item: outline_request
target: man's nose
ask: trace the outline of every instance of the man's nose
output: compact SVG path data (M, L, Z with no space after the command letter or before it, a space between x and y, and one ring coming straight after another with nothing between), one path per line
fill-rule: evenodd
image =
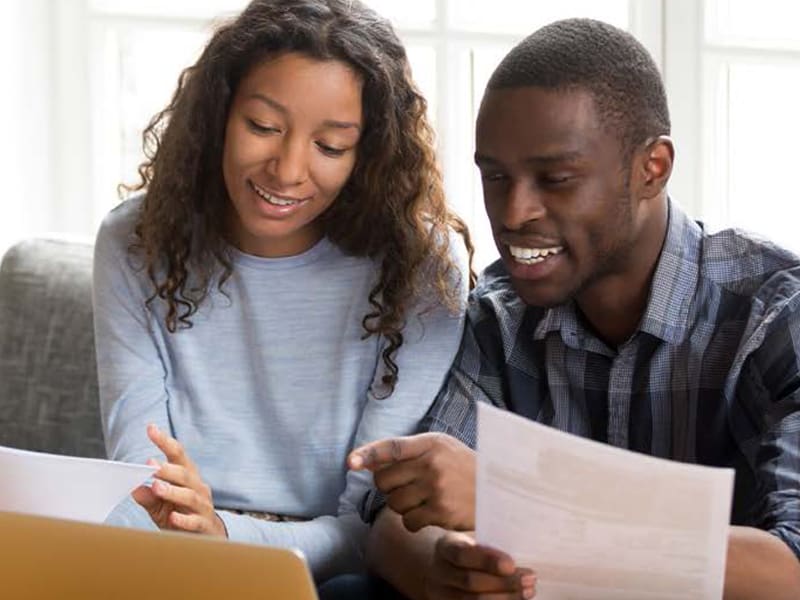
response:
M517 181L510 186L503 210L502 219L504 227L509 230L516 230L521 228L525 223L541 219L545 216L546 211L541 191L524 181Z

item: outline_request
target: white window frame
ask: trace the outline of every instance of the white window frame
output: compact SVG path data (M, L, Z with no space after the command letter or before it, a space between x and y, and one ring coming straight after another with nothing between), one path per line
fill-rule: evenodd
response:
M99 83L113 74L114 67L108 56L103 59L98 52L109 27L178 25L183 28L209 31L210 14L187 16L186 10L178 10L169 15L169 4L162 15L149 15L125 7L137 5L129 0L121 1L116 10L111 2L103 11L93 11L91 0L50 0L54 13L54 135L53 154L56 196L52 227L76 231L92 232L115 199L108 197L111 182L115 183L116 171L110 173L107 154L98 150L114 143L118 118L113 97L102 101ZM472 74L457 67L463 49L475 46L500 44L513 45L520 35L470 32L448 27L448 0L430 0L436 3L437 18L431 28L396 27L404 43L429 45L435 48L437 59L436 121L440 156L449 200L473 229L486 227L482 198L477 185L477 171L473 165L475 97L462 97ZM665 39L669 26L667 5L672 6L673 0L629 0L629 29L648 49L663 69L665 61ZM135 181L135 173L125 173L126 181ZM98 114L99 106L105 106L106 114ZM484 257L495 250L483 248ZM692 164L684 158L679 165ZM691 147L691 141L681 140ZM674 0L686 3L691 0Z

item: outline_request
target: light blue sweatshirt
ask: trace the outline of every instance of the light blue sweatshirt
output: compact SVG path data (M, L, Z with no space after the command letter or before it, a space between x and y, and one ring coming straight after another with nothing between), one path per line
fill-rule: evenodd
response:
M192 318L193 326L170 335L165 326L163 300L145 304L153 285L128 252L141 197L123 203L106 217L97 236L94 266L94 315L101 405L107 452L110 459L139 463L160 454L146 436L146 424L154 423L178 439L199 468L232 540L301 549L317 580L362 569L362 544L366 530L356 509L372 480L368 473L346 471L345 460L350 448L375 439L412 433L437 393L459 345L464 313L453 315L435 302L433 293L408 313L403 344L396 357L400 376L393 393L383 400L372 394L386 370L380 355L385 341L375 336L363 339L362 318L371 310L366 300L379 272L372 260L347 256L326 238L301 255L270 260L234 251L234 272L220 293L215 287ZM112 523L153 529L148 515L129 498L110 517ZM279 513L311 519L300 523L273 523L230 512L226 509ZM466 300L466 252L454 236L461 273L461 297Z

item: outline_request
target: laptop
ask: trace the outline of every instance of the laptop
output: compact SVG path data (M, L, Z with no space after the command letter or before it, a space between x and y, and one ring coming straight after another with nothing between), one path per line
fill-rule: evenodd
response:
M17 600L85 599L142 600L150 598L190 598L194 600L269 600L318 600L307 564L300 553L290 550L228 542L224 540L183 533L142 531L0 511L0 597Z

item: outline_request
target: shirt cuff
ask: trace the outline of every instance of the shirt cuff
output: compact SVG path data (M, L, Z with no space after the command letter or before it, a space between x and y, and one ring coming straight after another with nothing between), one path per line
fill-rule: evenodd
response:
M358 508L362 521L367 524L372 525L380 512L386 506L386 501L384 495L375 488L371 488L363 497Z

